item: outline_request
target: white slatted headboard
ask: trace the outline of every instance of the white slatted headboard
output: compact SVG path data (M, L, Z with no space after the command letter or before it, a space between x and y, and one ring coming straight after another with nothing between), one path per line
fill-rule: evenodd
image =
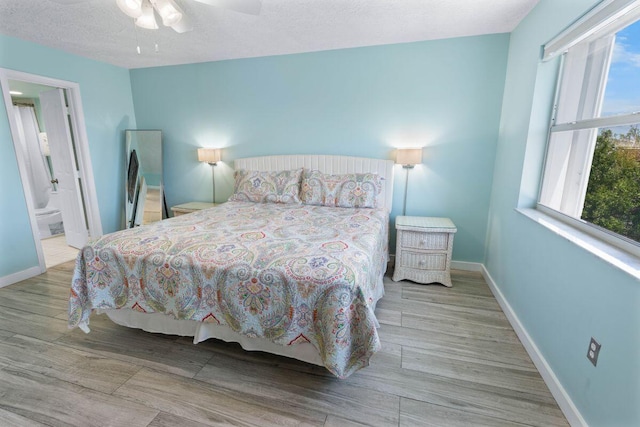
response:
M235 169L266 171L288 170L302 168L319 171L330 174L355 173L364 173L368 172L375 173L383 178L383 188L379 198L378 206L386 206L388 212L391 211L393 195L393 161L389 160L333 155L278 155L276 156L268 156L238 159L234 161Z

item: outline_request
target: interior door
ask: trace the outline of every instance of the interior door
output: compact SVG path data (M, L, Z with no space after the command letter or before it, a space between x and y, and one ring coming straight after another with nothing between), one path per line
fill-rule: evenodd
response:
M62 89L54 89L50 91L41 92L39 96L42 110L42 114L47 133L55 177L58 181L58 197L65 230L66 241L69 246L81 249L88 242L88 233L79 181L79 175L73 147L73 141L69 125L68 114L63 91Z

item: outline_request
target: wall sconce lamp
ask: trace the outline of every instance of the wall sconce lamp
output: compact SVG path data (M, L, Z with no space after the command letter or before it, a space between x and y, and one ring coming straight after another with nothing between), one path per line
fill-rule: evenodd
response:
M205 148L200 148L197 150L198 156L198 161L208 163L212 168L213 199L213 203L216 203L215 190L215 168L214 168L221 159L221 149Z
M401 164L404 169L406 170L405 187L403 205L403 217L406 213L406 206L408 183L408 176L409 170L413 168L417 164L422 164L422 148L418 148L416 149L397 149L396 158L396 164Z

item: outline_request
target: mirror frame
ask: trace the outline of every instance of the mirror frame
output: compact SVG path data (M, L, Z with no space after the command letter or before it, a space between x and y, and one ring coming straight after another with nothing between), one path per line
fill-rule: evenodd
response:
M158 139L151 142L157 145L160 173L160 178L159 185L153 185L153 187L158 187L159 192L160 220L164 219L168 217L165 199L164 187L163 144L162 131L155 129L127 129L125 132L125 184L124 199L125 203L124 222L124 228L134 228L145 224L144 219L144 208L140 210L141 204L141 200L146 200L147 188L152 186L147 186L144 176L140 174L140 169L143 162L146 162L147 156L143 156L138 138L142 135L149 137L154 137Z

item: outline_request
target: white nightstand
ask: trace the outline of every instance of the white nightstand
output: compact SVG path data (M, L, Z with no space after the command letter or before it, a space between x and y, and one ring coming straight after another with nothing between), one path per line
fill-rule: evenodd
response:
M453 222L447 218L399 216L396 219L397 238L395 268L392 280L397 281L406 279L425 284L436 282L440 283L448 287L452 286L450 275L450 267L454 235L457 230Z
M190 202L171 207L174 217L177 216L183 215L204 209L206 209L217 206L213 203L199 202Z

